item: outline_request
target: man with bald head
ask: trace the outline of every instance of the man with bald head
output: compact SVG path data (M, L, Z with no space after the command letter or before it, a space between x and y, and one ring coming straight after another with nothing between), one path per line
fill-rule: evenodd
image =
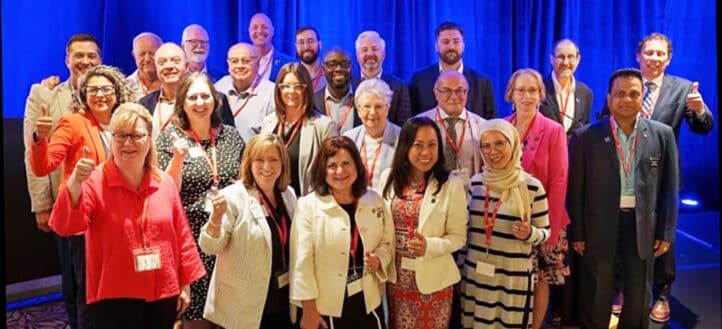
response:
M308 25L300 27L296 31L296 38L295 42L296 56L308 72L311 78L314 92L317 92L325 88L326 82L319 55L322 47L321 40L317 30L313 27Z
M393 95L388 114L388 119L392 122L400 126L411 116L411 105L408 88L400 79L388 73L384 72L382 67L386 52L385 47L386 43L376 31L364 31L358 35L355 43L356 55L361 71L361 76L352 80L352 86L355 90L363 80L374 78L380 79L387 83L393 92Z
M545 116L562 124L568 136L576 129L589 123L593 98L592 90L584 83L575 79L574 74L581 59L580 53L576 44L571 39L562 39L555 44L550 60L552 67L552 72L544 81L547 97L540 103L540 112Z
M478 115L470 111L466 108L469 85L464 75L455 70L441 72L434 85L433 92L437 106L418 115L427 117L433 120L442 132L443 145L446 169L468 180L476 173L480 172L481 166L481 155L479 146L480 126L485 120Z
M134 92L136 101L140 99L151 92L160 88L160 81L157 74L154 59L155 53L162 43L162 39L154 33L148 32L142 32L133 39L133 45L132 54L136 64L137 68L132 74L128 76L126 80L131 88Z
M261 12L253 15L249 23L249 36L260 57L259 64L259 75L263 78L267 79L271 81L275 81L277 73L281 66L295 60L290 56L280 52L275 49L272 44L272 40L274 33L274 28L269 17Z
M351 87L351 68L352 62L349 54L341 48L334 47L325 54L323 62L323 68L327 83L325 88L319 91L314 94L314 103L317 109L330 118L336 123L339 135L348 130L361 124L356 108L353 102L353 91Z
M275 113L274 94L275 84L266 79L261 78L258 74L259 57L256 48L248 43L237 43L229 48L227 55L228 74L215 83L215 89L227 96L236 126L243 139L247 142L254 136L260 132L261 123L266 115Z
M214 81L222 75L207 66L207 59L209 55L210 49L209 37L207 31L201 26L197 24L190 24L183 31L181 45L185 53L188 64L188 70L190 73L197 72L202 72L208 74Z

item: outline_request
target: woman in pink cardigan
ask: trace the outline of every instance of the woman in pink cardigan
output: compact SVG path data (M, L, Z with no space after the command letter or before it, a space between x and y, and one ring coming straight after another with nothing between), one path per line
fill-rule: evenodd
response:
M506 119L514 125L521 137L522 145L522 166L524 170L540 180L547 193L551 235L545 244L535 250L534 261L537 280L534 292L533 319L533 329L541 328L545 316L549 299L549 285L562 285L565 281L564 277L569 275L569 268L564 261L564 256L568 248L566 237L566 227L570 222L565 208L568 168L568 155L566 135L563 126L556 122L543 116L538 110L540 103L545 97L545 88L540 74L532 69L519 69L512 74L505 92L505 99L513 105L513 114Z

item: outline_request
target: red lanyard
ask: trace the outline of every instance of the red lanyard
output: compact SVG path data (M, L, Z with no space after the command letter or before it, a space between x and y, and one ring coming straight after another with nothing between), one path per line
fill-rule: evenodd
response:
M416 227L417 216L413 216L409 214L404 215L407 228L408 240L413 239L414 235L414 230ZM420 210L419 206L423 198L423 196L412 201L414 203L409 207L404 207L407 209L419 209ZM422 186L418 189L414 189L414 194L417 194L419 189L425 192L426 184L425 181ZM413 197L409 196L404 199Z
M270 202L267 201L266 196L259 188L258 190L261 195L260 201L262 205L265 209L268 214L271 218L278 233L281 246L281 253L283 260L284 266L286 266L285 257L285 252L288 241L289 236L288 231L288 227L287 218L285 215L280 217L280 224L270 206Z
M138 227L141 239L143 249L147 249L149 246L146 239L144 231L145 231L145 227L147 222L147 213L149 201L150 195L146 196L144 200L142 212L140 216L136 222Z
M259 75L260 77L264 77L266 73L269 69L273 60L273 51L272 49L269 53L268 60L264 67L264 68ZM269 79L271 78L270 76Z
M217 160L216 147L217 129L210 129L211 141L211 157L208 156L207 152L204 151L204 157L208 163L209 167L211 171L212 179L212 184L216 186L219 182L219 176L217 170ZM200 138L196 135L194 131L190 130L186 132L198 145L202 150L201 142Z
M339 121L337 124L337 129L340 135L343 126L348 117L348 116L353 108L353 97L349 97L349 98L348 102L346 106L348 107L344 112ZM324 99L324 104L326 112L326 114L329 118L333 118L327 101L329 99L325 98L327 99Z
M488 211L490 199L490 194L489 189L490 188L486 187L484 207L484 223L486 238L486 244L488 249L491 244L491 240L492 234L495 224L498 211L502 203L501 198L499 198L494 207L491 217L487 216L489 215Z
M461 147L463 143L467 125L463 123L463 128L462 133L458 141L458 143L453 140L450 135L448 129L444 123L441 117L440 111L437 107L437 119L440 126L444 128L445 134L447 141L452 148L458 158L461 151Z
M533 118L532 119L529 123L522 135L520 136L523 143L526 143L528 136L536 118L536 113L535 113ZM511 123L516 126L516 123L517 113L514 113L511 119Z
M620 142L617 133L615 120L612 116L610 119L610 124L615 144L616 149L622 163L624 173L625 177L629 177L630 168L633 157L634 159L634 154L636 147L637 135L635 134L633 139L631 148L629 152L629 159L625 159L625 156Z
M564 125L563 123L566 119L566 113L568 105L569 98L572 93L573 92L567 92L569 93L561 92L565 95L564 96L561 108L561 115L562 125Z
M254 80L253 84L251 87L247 97L246 97L244 101L239 107L233 114L234 119L236 118L245 107L249 101L254 95L255 97L255 90L260 83L260 78L257 76Z
M359 235L358 222L356 222L354 226L354 227L351 238L350 253L352 259L352 263L354 267L354 271L355 270L356 262L356 253L358 246L359 239ZM355 201L354 211L357 209L358 205L358 201Z
M160 94L157 99L155 108L158 113L158 121L160 129L159 131L163 131L166 127L171 121L173 117L173 113L171 111L171 114L165 122L166 123L163 123L162 118L162 110L160 98Z
M292 132L288 140L284 141L284 144L287 149L293 140L296 134L300 129L301 125L302 127L304 117L302 115L301 117L294 125L294 127ZM284 123L283 122L279 122L277 130L277 134L282 141L283 139L283 127Z
M367 170L368 182L369 185L372 185L374 175L377 162L380 156L383 144L380 140L378 147L377 147L372 160L370 169L367 162L368 161L367 157L365 136L363 140L360 152L361 152L361 156L363 165Z

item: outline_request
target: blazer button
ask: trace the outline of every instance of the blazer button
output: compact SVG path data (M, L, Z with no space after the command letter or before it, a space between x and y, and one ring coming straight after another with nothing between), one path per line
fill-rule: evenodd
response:
M341 255L345 255L347 253L343 252L340 252Z
M340 273L338 274L336 275L340 277L344 276Z

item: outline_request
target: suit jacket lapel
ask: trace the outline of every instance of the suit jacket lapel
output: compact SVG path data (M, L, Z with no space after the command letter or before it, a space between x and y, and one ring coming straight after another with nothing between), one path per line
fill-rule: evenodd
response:
M603 138L603 142L607 147L602 150L607 153L607 157L610 161L610 166L614 169L614 173L619 173L619 159L613 135L612 134L611 126L609 121L613 119L609 116L604 119L604 124L600 126L602 128L600 137Z
M646 120L640 118L637 126L636 137L636 143L634 155L634 167L637 167L645 149L646 149L647 137L647 133L648 125Z
M268 249L272 251L272 235L268 224L266 218L254 218L253 218L261 228L265 240L267 244ZM262 207L259 201L262 196L260 194L256 188L252 188L248 190L249 202L249 209L253 209L251 207L256 206L260 207L265 214L268 211ZM244 209L239 211L245 211ZM289 221L290 224L290 218Z
M539 116L544 116L540 113L537 113L534 118L531 125L525 146L524 146L522 159L523 167L529 168L535 157L536 152L540 143L545 130L545 126Z
M670 91L674 90L676 82L665 75L663 79L662 84L659 89L658 94L657 100L654 106L651 118L657 121L661 114L660 114L665 108L669 98L672 92Z
M432 194L437 190L438 183L436 179L432 177L430 177L422 200L419 213L419 217L418 230L421 231L424 226L429 219L433 209L437 206L436 201L437 197Z
M549 79L545 82L546 93L546 97L547 101L551 106L553 110L552 112L555 117L557 122L563 122L561 116L560 111L560 105L557 100L556 93L553 82L550 75Z

